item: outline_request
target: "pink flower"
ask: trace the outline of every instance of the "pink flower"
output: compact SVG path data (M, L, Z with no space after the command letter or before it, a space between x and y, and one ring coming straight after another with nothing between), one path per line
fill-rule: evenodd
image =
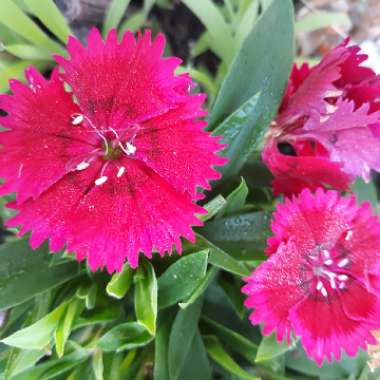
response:
M137 267L139 252L150 258L154 249L162 254L171 252L173 244L181 252L181 236L194 241L194 234L190 226L201 224L194 214L205 211L194 203L200 197L199 188L210 188L208 181L217 179L220 175L211 166L223 164L225 160L214 154L222 148L216 139L203 130L207 122L198 119L206 114L201 108L205 94L189 95L193 84L188 74L174 75L174 71L181 61L177 57L162 58L165 40L161 34L151 42L150 31L136 39L129 31L118 43L116 31L111 31L104 43L97 29L89 32L87 49L71 36L67 46L70 58L55 57L63 70L55 69L49 81L31 67L26 72L28 86L14 80L9 83L13 95L0 95L0 108L7 112L7 116L1 118L1 123L7 130L0 133L0 176L6 180L0 189L1 194L16 192L16 201L11 205L19 214L7 222L9 226L22 225L21 234L31 231L30 244L34 249L49 238L51 251L60 251L66 246L80 260L87 258L92 271L106 266L109 272L120 271L126 258L131 267Z
M342 349L349 355L354 356L359 348L366 349L367 342L371 344L377 342L370 331L380 329L380 222L373 214L368 203L356 206L354 197L340 197L336 191L325 191L319 188L313 196L309 189L304 189L297 198L288 199L277 207L272 224L273 237L269 238L267 252L270 256L247 279L243 292L248 295L245 305L254 309L250 317L252 324L264 323L263 334L269 334L274 330L279 341L286 338L289 343L292 333L299 336L308 356L321 365L325 358L330 362L333 356L339 361Z
M370 69L359 66L367 57L359 53L360 49L356 46L347 47L348 40L345 41L326 55L319 64L311 68L306 63L299 68L294 66L278 116L270 128L266 145L263 152L263 159L275 177L274 192L287 194L298 193L305 185L313 189L319 186L330 187L340 190L347 190L350 184L357 176L361 176L364 180L369 181L371 169L380 171L380 104L378 100L380 93L380 78Z

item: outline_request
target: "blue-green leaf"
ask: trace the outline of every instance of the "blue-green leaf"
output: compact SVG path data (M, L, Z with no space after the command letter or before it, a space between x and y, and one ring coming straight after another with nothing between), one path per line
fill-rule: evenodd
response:
M80 274L80 266L75 262L69 262L51 267L49 265L51 258L47 244L43 245L35 251L31 250L26 239L18 239L5 244L0 247L0 310L5 309L23 302L37 295L72 279Z
M193 253L183 257L178 260L168 268L158 280L159 295L158 302L159 307L162 308L172 305L184 299L190 295L200 283L206 274L208 255L208 249Z
M174 321L170 335L168 351L169 351L168 365L169 373L169 380L178 380L181 371L183 367L192 344L193 339L196 331L203 303L201 299L199 300L187 308L179 311Z

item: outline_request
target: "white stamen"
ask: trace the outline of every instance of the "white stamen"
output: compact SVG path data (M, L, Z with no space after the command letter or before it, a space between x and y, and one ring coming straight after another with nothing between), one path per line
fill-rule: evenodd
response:
M329 259L330 258L330 254L328 250L323 250L322 252L326 259Z
M347 258L342 259L338 264L337 264L339 268L345 267L349 262L349 259Z
M337 106L327 103L326 106L326 111L330 114L334 113L338 108Z
M332 289L336 289L336 284L334 278L330 278L330 285Z
M351 230L347 231L347 233L345 239L346 241L350 240L353 234L353 232L354 231Z
M84 118L84 116L80 114L76 115L73 115L72 118L72 124L74 125L78 125L83 122Z
M21 164L19 167L18 172L18 178L22 177L21 176L24 165L25 164Z
M316 288L317 290L321 290L323 288L323 284L322 281L318 281Z
M348 276L344 274L340 275L338 275L338 280L343 281L344 281L348 280Z
M345 287L345 283L343 282L342 281L339 285L339 289L343 289Z
M118 169L117 176L117 178L120 178L125 172L125 168L126 167L122 166Z
M133 145L131 143L127 142L126 145L126 150L128 155L134 154L135 153L137 148Z
M324 262L325 265L329 266L333 264L333 260L329 259L325 261Z
M80 163L76 166L76 170L80 171L85 169L89 167L90 165L91 164L85 161L84 161Z
M327 297L328 294L326 289L323 287L321 290L322 295L325 297Z
M95 185L99 186L105 183L108 179L108 177L103 175L104 176L99 177L96 181L95 179Z

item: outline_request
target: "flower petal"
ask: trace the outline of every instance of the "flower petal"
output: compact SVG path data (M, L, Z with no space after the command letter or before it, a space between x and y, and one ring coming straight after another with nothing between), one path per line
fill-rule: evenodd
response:
M138 255L140 251L150 258L152 249L156 249L160 254L171 251L174 243L180 253L181 247L180 236L194 241L194 234L190 226L202 224L193 214L203 212L202 208L193 204L191 198L176 191L166 182L146 166L132 159L124 159L125 173L120 177L116 177L116 169L110 165L104 174L109 178L105 183L99 186L94 185L94 181L99 175L100 163L93 163L86 171L70 174L64 178L36 200L25 202L20 208L20 214L9 221L8 225L14 226L23 223L22 233L32 229L31 243L35 247L48 237L53 251L60 250L65 242L69 251L77 254L78 259L88 258L91 269L95 270L106 266L109 272L120 271L126 257L133 268L138 265Z
M94 28L89 34L88 41L88 47L84 48L75 38L71 37L68 44L69 60L60 57L56 57L57 62L64 68L63 78L72 88L83 112L99 129L111 126L116 130L130 126L166 112L177 105L178 101L184 96L180 89L183 82L183 77L174 77L173 72L180 62L177 58L162 58L165 41L164 35L159 35L152 41L148 30L136 40L132 32L126 32L121 43L118 42L116 31L112 30L104 43L98 30Z
M6 116L0 118L1 124L9 130L0 133L1 152L0 157L0 176L4 178L6 182L1 187L0 191L2 195L12 192L17 192L17 201L21 203L30 197L35 198L61 178L67 173L74 169L81 159L94 149L93 140L85 131L72 125L71 115L77 112L78 108L73 102L70 94L65 91L56 71L50 80L45 80L34 68L30 68L25 72L30 85L24 85L17 81L11 82L12 95L0 95L0 108L7 112Z

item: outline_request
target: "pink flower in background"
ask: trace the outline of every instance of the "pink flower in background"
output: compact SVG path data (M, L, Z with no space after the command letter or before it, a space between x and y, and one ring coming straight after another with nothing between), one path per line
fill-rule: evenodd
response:
M200 197L199 188L209 188L208 181L218 179L219 175L212 166L224 164L225 160L214 153L222 148L217 139L203 130L207 122L198 119L206 114L201 108L205 98L203 94L190 95L189 90L194 86L188 74L174 76L174 71L181 61L177 58L162 58L165 40L162 34L152 41L149 31L135 39L129 31L118 43L116 31L111 31L104 43L97 29L93 29L88 36L88 47L84 47L74 38L70 38L68 45L69 59L55 57L63 70L54 70L50 80L45 80L33 67L26 71L28 86L14 80L10 84L13 95L0 95L0 106L7 114L0 122L7 130L0 133L0 176L6 180L0 188L1 195L16 192L16 201L10 205L19 213L7 223L10 227L22 225L21 234L31 231L30 244L34 249L49 238L51 251L60 251L66 246L80 260L87 259L92 270L105 267L111 272L120 270L125 260L134 268L138 265L139 251L149 258L156 249L161 255L171 251L173 244L181 252L180 236L194 241L194 234L190 226L201 224L194 214L205 211L194 203Z
M365 181L369 180L371 169L380 171L380 78L370 69L359 66L367 57L359 53L360 49L356 46L347 47L348 39L326 55L319 64L311 68L306 63L300 67L294 66L278 117L270 128L266 145L263 152L263 159L275 177L273 185L275 193L283 193L288 194L297 193L305 186L314 189L319 186L330 187L340 190L347 190L350 183L360 175Z
M243 292L248 295L245 305L254 310L249 318L253 324L263 323L263 333L267 335L274 331L278 340L286 339L289 343L292 333L299 336L308 356L321 365L324 359L331 361L334 356L339 361L342 349L350 356L354 356L359 348L366 349L367 343L373 344L377 341L370 332L380 328L380 221L373 215L368 202L357 207L354 197L340 197L336 191L325 191L319 188L314 196L308 189L304 189L297 198L288 199L277 207L272 224L273 237L269 238L267 252L270 258L261 264L247 279Z

